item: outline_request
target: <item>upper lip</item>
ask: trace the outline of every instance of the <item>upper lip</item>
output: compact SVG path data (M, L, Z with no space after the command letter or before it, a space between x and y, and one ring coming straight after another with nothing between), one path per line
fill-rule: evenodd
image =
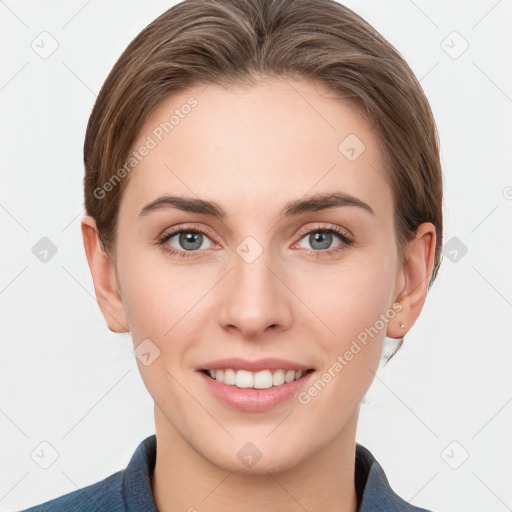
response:
M227 369L245 370L255 372L268 369L273 370L282 369L286 370L305 371L313 367L308 366L284 359L276 358L267 358L255 360L249 360L242 358L226 358L205 363L198 368L198 370Z

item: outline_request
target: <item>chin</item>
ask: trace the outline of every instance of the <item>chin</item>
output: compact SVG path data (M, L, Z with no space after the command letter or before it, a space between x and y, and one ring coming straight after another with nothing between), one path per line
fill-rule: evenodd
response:
M236 441L234 450L226 448L226 452L221 453L217 452L212 454L208 457L211 462L224 470L239 474L248 475L254 475L283 472L290 469L301 463L302 449L300 455L296 447L300 445L303 450L303 441L297 440L296 444L283 449L281 442L276 438L277 442L272 443L268 440L259 442L257 441L253 442L249 441L242 443Z

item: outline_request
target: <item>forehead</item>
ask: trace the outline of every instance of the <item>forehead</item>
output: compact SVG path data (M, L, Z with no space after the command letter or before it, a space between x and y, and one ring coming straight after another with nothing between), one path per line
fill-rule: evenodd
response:
M256 85L229 88L216 85L199 85L173 95L162 102L143 125L132 148L136 151L144 146L150 147L131 172L129 183L123 195L122 205L131 210L139 209L147 202L164 193L180 194L214 200L239 213L245 208L253 212L253 208L270 208L274 203L277 212L282 203L309 194L338 191L355 195L383 213L391 209L391 191L387 182L377 134L365 117L350 105L334 97L332 93L315 83L286 79L268 79Z

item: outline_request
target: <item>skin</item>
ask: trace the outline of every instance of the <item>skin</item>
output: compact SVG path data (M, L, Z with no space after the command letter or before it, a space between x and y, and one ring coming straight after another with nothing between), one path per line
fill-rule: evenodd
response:
M195 509L206 511L236 510L245 512L265 510L294 511L302 506L309 511L356 511L357 505L354 483L355 436L360 404L377 371L385 337L398 338L406 334L422 311L434 262L435 226L424 222L408 247L406 262L401 266L394 236L392 195L383 167L377 134L363 116L349 105L333 98L316 83L272 78L247 87L196 86L161 103L141 129L134 147L139 147L158 125L193 94L199 103L132 171L120 205L116 260L107 257L100 248L94 219L86 215L82 220L83 239L98 302L112 332L131 332L135 347L148 337L161 353L148 367L137 360L143 380L155 403L155 423L158 446L153 483L155 502L161 512ZM194 368L217 358L236 356L248 358L279 357L312 366L320 377L350 346L354 338L398 302L403 307L306 406L294 399L264 412L241 412L224 405L208 392ZM371 205L375 216L353 205L281 218L279 212L287 201L318 193L347 192ZM225 219L168 208L137 219L141 207L165 193L216 201L229 213ZM157 244L159 235L184 222L211 232L192 258L179 258ZM296 236L300 228L323 228L335 224L353 236L353 243L334 253L325 254L344 245L335 233L327 249L319 249L312 235ZM338 149L338 144L351 132L364 142L366 150L352 163ZM256 239L264 252L249 264L235 250L248 235ZM263 454L252 468L242 465L236 453L249 441ZM177 235L165 243L178 251L187 252Z

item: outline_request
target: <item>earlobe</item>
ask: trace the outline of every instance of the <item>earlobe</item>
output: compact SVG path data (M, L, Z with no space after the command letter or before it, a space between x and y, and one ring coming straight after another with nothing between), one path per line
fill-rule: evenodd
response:
M390 321L387 327L386 336L393 338L402 338L413 325L421 312L428 292L428 287L434 264L436 241L436 232L435 227L430 221L420 225L417 230L415 239L410 242L407 251L406 261L404 262L402 272L404 285L396 301L401 305L401 309L394 319Z
M407 295L401 300L394 302L393 310L398 311L393 319L389 321L386 331L386 336L389 338L398 339L404 337L405 335L412 325L408 323L409 315L411 309L410 306L410 301Z
M81 227L85 252L93 280L95 292L98 304L107 324L108 328L113 332L122 333L130 331L122 298L118 290L117 278L115 272L114 261L103 252L98 235L95 219L88 215L84 215L81 222Z

